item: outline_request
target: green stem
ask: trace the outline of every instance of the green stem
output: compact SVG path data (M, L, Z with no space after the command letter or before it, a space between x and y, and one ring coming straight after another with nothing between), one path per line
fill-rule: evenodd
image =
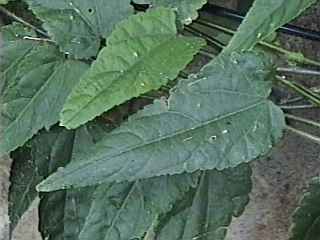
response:
M304 56L300 53L290 51L282 48L274 44L269 43L264 41L262 41L258 43L261 44L259 45L266 47L282 54L286 56L288 59L297 63L316 66L320 68L320 62L310 59ZM195 21L195 23L221 31L230 35L234 35L235 31L213 23L203 21L204 20L199 20L199 19Z
M300 117L290 114L285 114L285 118L286 116L289 120L290 119L306 124L317 128L320 128L320 123L307 119Z
M280 72L292 74L294 74L309 75L314 76L320 76L320 71L313 70L300 68L291 68L283 67L279 67L278 66L277 71Z
M286 129L302 137L312 141L315 143L319 144L320 146L320 138L316 136L305 132L297 129L290 126L286 126Z
M185 29L185 31L190 32L190 33L198 36L201 37L205 38L208 42L210 44L215 47L218 47L221 51L224 47L223 43L220 42L214 38L190 26L186 26Z
M317 107L311 104L308 105L290 105L292 106L284 105L280 105L279 107L284 110L290 110L305 109L309 109Z
M1 6L0 7L0 12L1 12L11 18L18 22L19 22L27 27L32 29L42 35L48 38L49 38L48 34L35 26L30 23L19 17L13 13L9 11L5 8Z
M311 91L304 87L296 83L293 83L279 76L275 77L284 85L288 87L299 94L303 96L313 103L318 106L320 106L320 98Z

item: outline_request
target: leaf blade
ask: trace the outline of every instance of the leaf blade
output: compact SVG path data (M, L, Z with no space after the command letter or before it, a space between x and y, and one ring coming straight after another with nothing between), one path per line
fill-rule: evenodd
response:
M320 230L319 232L320 222L320 209L319 205L320 193L320 178L314 178L311 183L307 191L304 195L300 201L299 205L295 211L292 217L292 223L290 231L290 240L296 240L300 239L307 240L315 240L319 238Z
M33 43L23 40L7 41L4 49L1 64L1 82L2 86L1 95L2 99L1 110L1 120L3 125L2 134L3 138L0 144L0 153L5 153L13 150L22 145L43 127L48 128L58 122L59 118L59 114L65 101L75 84L79 81L80 77L86 70L88 66L83 63L71 60L65 60L58 52L54 46L45 44Z
M285 125L282 111L267 99L270 92L271 82L267 80L272 74L272 69L268 60L255 53L233 55L232 59L225 55L208 65L199 76L182 81L175 89L168 100L159 100L134 116L126 123L106 136L94 150L95 153L80 164L70 164L63 171L56 173L37 186L39 191L50 191L64 187L75 186L79 187L94 184L98 182L129 181L156 176L211 169L223 169L236 166L241 163L250 161L269 151L273 144L280 139ZM80 181L85 173L86 181ZM95 176L89 173L95 171Z
M169 81L176 78L180 70L186 66L204 43L202 40L198 39L183 37L176 37L177 31L175 24L175 15L173 11L162 8L143 14L138 14L119 24L108 40L108 46L102 50L97 59L89 71L81 80L78 86L75 87L68 99L61 114L61 124L69 128L75 128L81 125L115 106L149 91L158 89ZM172 56L180 56L176 58L172 58Z
M77 59L88 58L96 56L99 50L101 39L108 37L118 22L133 14L133 9L130 4L130 0L109 0L107 5L104 0L87 1L83 0L63 1L65 0L51 1L27 0L28 3L32 11L44 22L43 27L47 30L49 34L59 45L62 52L70 54L76 57Z
M196 240L205 239L210 239L221 240L225 239L227 229L230 224L233 217L237 217L241 215L245 207L249 201L249 195L252 186L251 179L251 169L246 163L235 168L221 171L214 170L202 172L200 180L193 194L189 194L184 202L176 207L177 209L166 217L162 228L158 231L156 239L161 240L167 239L178 240L187 240L192 239Z
M224 52L228 52L246 50L253 48L258 42L265 39L280 27L285 24L289 22L301 14L305 10L317 1L315 0L296 0L290 1L290 4L288 6L288 1L284 0L255 0L245 19L238 29L236 33L224 51Z

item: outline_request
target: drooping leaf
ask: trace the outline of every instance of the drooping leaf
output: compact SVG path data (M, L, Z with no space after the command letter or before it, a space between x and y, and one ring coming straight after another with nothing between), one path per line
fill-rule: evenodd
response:
M301 14L305 10L318 0L255 0L251 8L242 24L240 26L237 32L225 50L225 52L230 52L234 51L247 50L252 48L260 41L265 39L269 36L276 30L283 25L289 22Z
M40 229L43 237L50 240L59 239L73 240L78 238L80 232L89 211L95 186L79 189L63 190L51 193L41 194L40 211ZM90 124L79 129L74 132L61 129L44 133L37 137L33 143L33 157L37 163L38 168L41 174L46 176L60 167L64 167L68 162L73 160L78 154L86 155L86 147L95 143L103 135L109 130L101 124Z
M175 15L173 11L164 8L160 8L143 14L139 14L131 17L127 20L120 23L108 39L107 46L100 53L97 60L92 66L72 92L65 105L61 115L61 123L68 128L75 128L117 105L151 90L157 89L171 80L175 79L180 71L191 61L193 57L204 44L202 39L177 36L177 30L175 24Z
M57 131L44 133L33 141L33 157L37 163L38 168L41 175L46 176L57 170L58 168L66 165L70 160L73 146L74 136L74 132L58 129ZM43 239L54 240L58 240L63 239L64 231L64 214L66 194L66 190L62 190L51 193L40 193L39 218L39 229L43 238Z
M97 55L102 39L108 37L118 22L133 14L133 9L130 4L130 0L108 0L107 2L104 0L94 0L90 1L86 0L54 0L56 1L48 0L43 1L37 0L26 0L35 14L39 18L44 22L43 26L48 32L52 39L56 41L63 52L72 54L77 58L88 58Z
M29 147L25 147L15 151L11 154L11 158L13 162L10 173L9 205L10 232L11 234L14 229L23 215L28 209L34 200L38 196L38 192L36 190L36 185L44 179L38 174L36 166L31 156Z
M80 77L88 68L87 64L71 60L65 60L64 56L60 54L54 46L25 40L18 40L14 41L7 41L1 51L0 73L1 79L1 121L3 128L1 134L2 138L0 142L0 154L11 151L22 145L43 127L48 128L59 121L59 115L66 98L70 93L75 84L79 81Z
M153 8L154 7L157 7L161 6L174 9L178 14L178 20L182 22L184 24L190 24L193 20L197 18L198 16L197 10L198 10L205 4L206 4L207 0L134 0L135 3L140 4L151 4Z
M163 227L154 239L159 240L210 240L224 240L227 232L227 229L231 222L233 216L237 217L241 215L249 200L249 194L251 190L251 170L249 166L245 164L232 169L228 169L223 171L219 171L215 170L202 172L202 176L194 194L190 194L180 205L176 206L177 209L171 213L171 216L164 218L165 222Z
M318 240L320 236L320 178L318 177L313 179L310 185L308 191L304 195L300 202L298 207L293 215L292 220L293 220L293 224L291 228L291 235L290 240Z
M268 57L252 52L238 54L224 55L217 58L200 72L200 74L189 79L181 81L171 94L168 100L158 100L131 118L124 124L110 133L92 150L92 154L83 161L69 164L66 168L54 174L39 185L37 190L44 191L51 191L65 187L73 186L77 187L91 185L100 182L129 181L163 175L211 169L223 169L236 166L244 162L248 162L268 152L274 143L278 141L282 135L282 131L285 125L282 111L267 99L270 93L273 76L273 68Z
M80 240L93 239L127 240L128 239L141 239L152 225L164 214L171 210L173 203L181 199L197 182L197 174L193 175L189 174L184 174L180 175L159 177L140 181L139 180L133 183L103 184L97 187L88 217L79 237Z

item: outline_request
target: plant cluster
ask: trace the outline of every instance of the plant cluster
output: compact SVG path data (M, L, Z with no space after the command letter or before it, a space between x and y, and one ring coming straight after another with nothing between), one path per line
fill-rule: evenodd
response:
M287 64L320 66L318 62L305 57L300 53L291 52L274 43L275 31L298 16L317 0L256 0L237 31L199 16L198 11L206 4L206 0L60 0L32 0L16 1L0 0L0 10L15 21L1 28L4 43L0 53L1 99L1 131L0 154L10 153L14 161L11 174L10 205L11 232L34 198L40 196L40 231L44 239L151 240L179 240L224 239L232 218L240 216L248 202L251 189L251 170L249 162L266 155L282 137L285 128L319 143L319 138L289 126L284 119L288 118L318 127L318 123L285 113L288 106L270 101L271 88L281 86L295 92L315 106L320 106L320 97L315 89L309 89L282 76L289 68L279 68L277 59L281 57ZM293 217L291 240L319 240L320 218L320 180L315 178ZM9 10L13 4L23 4L33 15L32 23ZM209 62L204 64L199 56L209 57ZM206 34L206 28L216 31L213 35ZM194 71L200 65L202 69Z

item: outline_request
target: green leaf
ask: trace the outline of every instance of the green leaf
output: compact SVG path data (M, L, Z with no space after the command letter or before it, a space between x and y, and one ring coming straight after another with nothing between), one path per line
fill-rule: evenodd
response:
M320 199L320 178L318 177L313 179L310 185L308 191L304 195L300 202L298 207L292 217L293 224L291 227L291 235L290 240L318 240L320 235L320 203L319 205Z
M6 42L1 52L0 74L1 74L1 123L4 128L1 133L2 139L0 143L0 154L11 151L22 145L41 129L44 127L48 129L59 121L59 114L65 101L75 84L79 81L80 77L88 68L87 64L71 60L66 60L57 50L55 46L22 40Z
M75 128L94 118L104 112L132 98L137 97L146 92L159 88L170 80L175 79L180 71L191 61L193 57L204 44L204 41L197 38L193 38L177 36L177 30L175 24L175 15L173 11L164 8L160 8L155 10L133 16L119 24L107 41L107 46L101 51L96 62L94 62L91 68L72 92L65 105L61 115L61 124L69 128Z
M10 174L9 204L10 234L14 230L20 219L27 210L34 200L38 195L38 193L36 190L36 185L44 179L38 174L36 166L31 156L30 150L29 146L15 150L10 156L13 161Z
M180 81L177 87L173 90L169 99L158 100L131 118L124 124L110 133L92 150L92 154L83 161L69 164L66 168L52 175L38 186L38 191L50 191L71 186L79 187L95 184L99 182L129 181L156 176L211 169L223 169L236 166L244 162L248 162L268 152L281 137L285 125L283 112L268 99L271 89L273 74L273 68L269 58L254 52L248 52L239 54L223 55L217 58L197 75L187 80Z
M289 4L287 0L256 0L247 15L245 19L232 39L228 46L224 51L228 52L252 49L258 42L265 39L270 36L273 32L283 25L289 22L298 16L306 9L316 2L318 0L291 0Z
M93 239L127 240L128 239L141 239L152 225L164 214L171 210L173 203L179 200L196 184L197 174L193 176L189 174L184 174L173 176L166 176L139 181L132 183L108 184L103 184L98 187L95 193L89 215L79 237L80 240Z
M193 20L197 18L198 16L197 10L201 9L204 4L206 4L207 0L134 0L135 3L140 4L152 4L153 7L157 7L161 6L174 9L177 12L178 16L178 20L182 22L184 24L190 24Z
M32 149L33 151L33 157L37 163L40 174L46 176L57 170L58 168L66 165L70 160L72 151L74 136L74 132L61 129L49 132L46 132L42 134L34 140ZM39 229L43 238L43 239L54 240L58 240L63 239L64 231L64 214L66 194L66 190L63 190L52 193L40 193L39 218Z
M251 170L249 166L245 164L236 168L219 171L215 170L202 172L200 182L197 187L194 194L189 194L186 199L176 206L176 208L168 217L164 218L165 222L163 227L158 234L156 240L203 240L207 239L220 240L224 239L233 216L237 217L241 215L245 207L249 201L249 194L251 190Z
M89 58L97 55L100 47L101 40L108 37L118 22L126 18L133 13L133 9L130 4L130 0L108 0L108 3L104 0L96 0L92 1L84 0L57 0L53 1L49 0L26 0L29 4L31 9L36 15L40 19L44 22L43 27L47 30L49 34L58 44L63 52L73 55L77 58Z
M8 0L0 0L0 4L2 4L3 5L8 3L10 1Z
M84 223L91 205L92 197L95 187L89 187L80 189L64 190L51 193L41 194L40 211L40 229L43 237L50 240L59 239L73 240L77 239ZM101 125L92 124L82 127L75 132L58 129L43 133L36 137L33 143L33 157L37 163L37 167L41 175L46 176L51 173L64 166L70 161L74 161L75 156L79 154L85 155L86 149L82 146L90 146L100 139L100 135L104 135L108 129Z

